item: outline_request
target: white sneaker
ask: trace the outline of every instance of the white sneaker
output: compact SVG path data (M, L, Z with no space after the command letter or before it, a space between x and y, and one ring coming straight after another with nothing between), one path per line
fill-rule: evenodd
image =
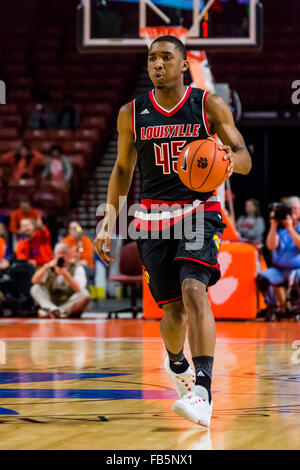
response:
M191 422L199 425L203 430L203 431L209 428L212 412L212 401L211 404L205 399L199 396L192 392L189 392L182 398L176 401L173 406L172 409L175 413Z
M164 363L165 369L172 380L175 386L177 392L180 398L183 398L187 393L192 391L194 387L195 383L195 374L193 370L190 365L184 373L178 374L174 373L170 368L168 355Z

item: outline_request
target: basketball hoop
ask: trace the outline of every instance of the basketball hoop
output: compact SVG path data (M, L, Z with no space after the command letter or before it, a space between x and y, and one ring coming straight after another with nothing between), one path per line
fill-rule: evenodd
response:
M140 27L139 32L140 37L144 37L146 40L148 48L150 48L151 43L157 38L162 36L169 35L176 37L182 41L185 45L186 38L188 33L188 29L184 27L174 26L151 26L147 27L141 28Z

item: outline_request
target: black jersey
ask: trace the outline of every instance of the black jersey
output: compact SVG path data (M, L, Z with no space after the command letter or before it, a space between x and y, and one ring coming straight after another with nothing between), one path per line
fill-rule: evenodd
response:
M206 115L206 105L207 91L188 86L182 99L172 110L166 110L155 101L154 90L133 100L131 104L132 128L134 135L137 152L137 164L141 172L142 184L142 199L150 199L172 201L184 200L196 198L204 200L213 193L201 193L191 190L182 183L177 172L177 159L183 147L193 141L207 138L213 135L210 131Z

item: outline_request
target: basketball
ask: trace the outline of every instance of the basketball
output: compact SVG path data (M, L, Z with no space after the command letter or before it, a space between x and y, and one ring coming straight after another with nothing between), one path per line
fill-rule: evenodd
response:
M218 149L218 144L214 141L208 139L194 141L183 148L179 156L177 166L178 174L183 184L194 191L207 192L217 189L226 179L228 175L227 169L230 161L223 159L227 152Z

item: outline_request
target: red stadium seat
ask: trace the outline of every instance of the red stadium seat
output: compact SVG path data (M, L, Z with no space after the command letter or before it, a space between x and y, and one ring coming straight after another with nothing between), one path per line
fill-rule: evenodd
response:
M90 128L80 128L82 129L77 129L75 132L75 139L80 140L85 140L87 139L92 140L96 142L99 141L100 136L99 135L99 130L94 128L88 129Z
M32 55L32 59L33 63L40 64L45 63L49 64L50 63L56 63L57 61L57 55L55 51L44 51L42 52L38 52Z
M19 76L17 77L11 77L9 81L9 84L11 88L19 88L17 89L24 88L29 88L33 87L33 81L32 77L28 76Z
M26 129L24 132L24 136L25 140L38 140L45 139L49 138L49 131L45 130L38 130Z
M51 77L44 77L39 80L39 86L42 88L46 89L50 89L54 88L55 89L61 89L65 88L66 84L66 81L64 77L57 77L59 78Z
M4 51L4 62L7 64L12 64L21 65L25 63L27 59L28 55L27 56L27 51L19 51L18 49L14 51Z
M60 42L60 38L58 37L44 37L46 38L41 37L38 42L37 40L35 45L36 51L47 50L55 50L59 48Z
M71 139L73 138L73 131L68 129L61 129L57 130L49 130L49 138L54 140Z
M71 94L72 94L76 101L84 102L82 101L92 101L92 90L85 90L75 89L77 90L72 90Z
M107 117L105 116L84 116L82 120L81 125L83 128L94 128L98 129L102 131L105 131L107 127Z
M16 140L18 139L11 140L1 139L0 142L0 153L4 153L12 150L16 150L19 149L22 144L22 140Z
M68 141L64 142L63 147L66 154L82 153L87 155L91 155L93 151L93 143L87 140L85 141Z
M34 149L35 149L41 152L42 153L48 153L52 145L55 145L56 143L55 141L51 141L47 139L48 140L28 140L29 145Z
M5 127L1 128L0 126L0 138L3 139L14 139L18 138L18 129L14 127Z
M84 169L86 164L86 159L84 155L82 154L74 154L69 157L69 158L72 164L80 169Z
M60 66L56 65L37 65L35 71L36 69L36 73L39 77L43 77L47 78L52 77L57 78L62 76L63 74Z
M89 101L107 101L111 103L114 107L117 103L119 98L119 90L117 89L105 90L98 89L94 90L89 91L91 96L94 99Z
M19 90L14 90L10 91L9 96L10 101L14 102L15 101L31 101L32 99L32 94L30 90L26 89L17 89Z
M0 116L0 127L14 127L21 128L22 126L23 125L21 116L17 115L16 116L10 115L6 115L8 116ZM0 106L1 108L3 105Z
M1 105L0 108L0 116L9 115L13 115L18 113L18 106L17 104L9 103L11 104Z
M4 68L5 72L8 77L19 76L23 76L28 75L28 69L27 65L23 65L19 64L18 65L14 64L5 64Z
M111 103L107 102L102 102L104 103L90 103L85 106L84 111L84 115L104 115L111 116L113 113L113 107Z

